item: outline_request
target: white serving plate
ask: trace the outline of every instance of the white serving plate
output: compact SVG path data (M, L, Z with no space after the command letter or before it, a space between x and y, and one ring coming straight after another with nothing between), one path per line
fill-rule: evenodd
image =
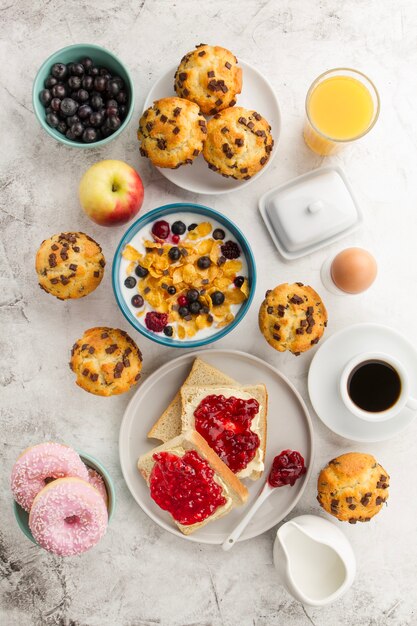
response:
M279 149L278 144L281 128L281 116L278 101L272 86L260 72L246 62L239 60L239 64L242 69L243 75L242 93L236 96L237 105L259 112L271 125L271 131L275 144L270 158L265 166L257 174L247 181L238 181L231 178L225 178L209 169L207 164L202 155L196 158L192 165L181 166L178 170L166 168L157 168L168 180L180 187L189 191L202 194L220 194L243 188L259 178L270 165ZM144 110L150 106L155 100L176 95L173 89L174 76L178 66L174 66L160 77L149 92L144 104Z
M250 354L232 350L203 350L186 354L165 364L146 379L136 392L126 409L121 426L119 438L119 449L122 472L130 492L146 514L160 526L173 534L190 541L212 544L222 544L259 492L263 483L262 479L255 482L248 480L244 481L250 492L247 504L234 510L227 516L209 524L189 536L183 535L176 527L168 513L160 509L150 497L147 485L137 470L137 458L159 444L147 438L147 433L175 395L188 374L193 361L198 356L243 384L265 383L269 395L268 430L265 478L275 456L287 448L298 450L306 460L307 472L293 487L280 488L267 500L243 533L239 541L255 537L268 530L289 514L301 497L312 469L313 453L313 429L306 405L292 384L279 372L269 364Z

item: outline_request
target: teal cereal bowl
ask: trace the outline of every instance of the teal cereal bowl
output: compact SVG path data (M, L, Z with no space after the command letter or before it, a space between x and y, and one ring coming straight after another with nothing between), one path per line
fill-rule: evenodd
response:
M209 207L193 203L182 202L165 205L149 211L133 223L124 234L116 250L113 261L112 274L113 289L117 304L127 321L140 333L149 339L164 346L188 349L205 346L222 338L235 329L245 316L251 305L255 293L256 283L256 265L254 255L249 243L245 236L235 223L230 220L227 216ZM156 333L147 329L132 312L123 294L120 274L121 270L122 254L125 247L141 229L157 220L174 220L179 219L178 214L183 220L189 215L188 224L198 218L205 219L225 228L239 245L247 265L247 276L250 289L248 297L240 307L233 321L210 335L203 338L194 338L181 340L166 336L162 333Z
M116 503L116 498L114 485L110 475L105 468L99 461L89 454L79 451L78 452L82 460L87 467L93 469L103 477L108 497L108 518L109 524L114 514ZM25 536L34 543L37 544L29 528L29 513L22 508L16 501L13 501L14 514L19 527Z
M108 143L120 135L128 124L132 116L134 108L134 88L132 80L127 68L113 53L100 46L92 44L74 44L61 49L49 56L41 66L37 73L33 86L32 97L33 109L38 120L43 129L52 137L66 146L80 148L96 148ZM61 62L65 64L78 61L85 57L90 57L97 66L104 67L123 79L129 96L126 116L121 125L112 135L91 143L86 143L68 138L57 130L49 126L46 121L46 110L40 100L40 93L44 87L44 81L50 73L51 67L56 63Z

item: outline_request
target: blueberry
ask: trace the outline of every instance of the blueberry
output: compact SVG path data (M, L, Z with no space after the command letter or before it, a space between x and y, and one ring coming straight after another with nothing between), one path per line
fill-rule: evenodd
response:
M182 318L186 317L189 313L189 308L184 306L183 306L178 309L178 313Z
M124 284L126 287L130 289L135 287L137 283L136 279L132 276L130 276L125 279Z
M84 89L80 89L79 91L78 89L77 96L78 102L82 103L88 101L89 97L89 95L88 91Z
M188 226L188 231L191 231L195 229L196 227L197 229L198 224L194 223L193 223Z
M84 57L80 62L83 66L85 70L87 70L93 67L93 60L89 57Z
M85 104L80 106L77 112L78 117L83 120L87 119L92 113L92 109L89 105Z
M46 107L48 106L51 101L52 97L51 91L48 89L43 89L40 93L39 95L41 103Z
M69 127L70 127L76 123L77 123L80 121L78 115L74 115L72 116L68 116L70 117L66 118L66 121Z
M72 141L74 141L76 138L71 129L68 129L66 133L65 132L66 137Z
M94 79L93 77L88 75L84 75L81 82L81 87L86 90L89 91L91 91L92 87L93 87Z
M117 102L120 104L126 104L128 100L127 93L124 91L120 91L116 97Z
M211 261L209 257L207 256L203 256L198 259L197 264L200 269L206 269L210 267L211 263Z
M102 113L98 111L91 113L89 120L90 125L95 128L101 126L104 120L104 117Z
M236 276L234 280L234 285L238 288L239 288L243 285L245 278L242 276Z
M80 63L74 63L73 65L72 63L71 74L74 76L81 77L83 76L85 71L84 66Z
M176 293L176 288L173 286L169 286L167 290L168 294L173 295Z
M58 98L53 98L51 101L50 106L53 111L57 112L60 110L61 100Z
M82 138L85 143L92 143L96 141L97 141L97 133L95 129L90 127L85 129L83 133Z
M112 79L107 81L107 92L113 96L117 96L119 94L120 90L120 85L118 81L114 79Z
M117 116L111 116L108 118L108 122L109 128L113 131L115 131L119 129L121 125L121 121L119 117Z
M201 308L201 306L199 302L197 301L190 303L189 307L189 311L193 314L195 315L199 313Z
M78 76L70 76L67 82L68 85L70 89L77 90L81 87L81 78Z
M225 296L222 292L218 291L216 291L211 294L211 299L214 306L218 306L224 303L225 297Z
M106 88L107 82L106 78L102 76L97 76L94 80L94 87L97 92L104 92Z
M168 325L166 326L165 326L163 330L164 334L168 337L172 337L173 333L173 329L172 326Z
M113 107L117 109L119 106L117 102L114 98L109 97L106 101L106 107Z
M101 128L101 131L103 135L103 137L106 137L110 136L114 132L110 127L108 119L106 119L103 124Z
M97 95L92 96L90 100L90 104L93 109L97 111L103 107L103 100L101 96L97 94Z
M138 277L143 278L147 276L149 272L148 273L148 269L147 269L142 266L138 264L135 269L135 273Z
M50 127L55 128L57 127L60 122L58 117L55 113L51 113L46 116L46 121Z
M124 87L124 82L121 77L118 76L114 77L114 79L119 85L119 88L122 90Z
M83 134L84 130L84 125L79 121L71 125L70 129L73 135L78 138L79 137Z
M107 106L106 111L106 113L107 117L118 116L119 112L119 109L116 107L111 106ZM110 129L110 126L109 127Z
M99 75L105 78L106 80L111 78L111 75L108 69L104 67L101 67L99 70Z
M67 95L67 90L66 88L63 84L59 83L55 85L51 88L51 93L54 98L56 97L62 99Z
M56 63L52 66L51 71L51 73L53 77L58 78L56 79L61 80L65 79L68 73L67 67L65 64L61 63Z
M186 225L181 221L177 221L172 224L171 230L173 234L180 235L184 234L186 230Z
M45 79L44 84L45 88L51 89L54 86L58 83L58 79L54 77L51 75L50 75Z
M63 134L66 134L67 130L67 126L66 122L62 120L62 121L59 122L56 128L56 130Z
M144 300L142 296L138 294L137 294L133 296L131 300L131 304L136 308L139 308L143 306L144 302Z
M213 239L218 240L224 240L226 235L224 230L220 229L221 228L217 228L213 231L212 235Z
M73 99L69 98L64 98L61 102L60 109L64 116L71 116L75 114L76 113L78 109L78 105Z
M195 289L191 289L187 292L186 297L188 302L190 303L195 302L198 300L199 296L199 292Z
M88 74L93 77L95 77L99 75L99 69L97 67L93 66L88 69Z
M67 68L69 75L72 75L74 66L75 66L75 63L69 63L68 65L67 63Z
M126 117L128 109L126 105L120 105L119 108L119 116L122 120L123 119Z
M173 261L176 261L180 259L181 253L178 247L174 246L172 247L171 247L168 253L169 258Z

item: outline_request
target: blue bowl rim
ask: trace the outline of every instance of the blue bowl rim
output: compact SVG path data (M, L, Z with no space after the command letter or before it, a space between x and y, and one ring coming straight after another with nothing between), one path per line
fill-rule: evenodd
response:
M86 465L92 469L95 469L102 477L106 487L108 499L108 522L109 524L114 514L116 506L116 493L112 478L107 470L100 461L90 454L77 450L78 454ZM16 521L20 529L25 536L36 545L38 545L31 532L28 523L23 522L22 515L24 514L28 516L30 515L13 499L13 509Z
M135 94L133 81L127 66L120 60L118 56L106 48L97 44L85 43L76 43L64 47L52 53L40 66L37 72L33 83L32 92L32 103L33 111L42 129L55 140L64 145L82 149L99 147L107 144L121 134L131 120L133 114L135 103ZM40 74L46 65L52 63L52 61L57 55L72 49L76 49L83 46L96 50L103 51L111 57L123 67L128 78L130 95L130 104L128 112L125 119L118 130L110 136L93 143L83 143L70 140L63 135L62 138L53 134L47 124L42 124L37 111L37 102L40 92L35 88L39 78Z
M209 207L200 204L185 202L179 202L160 206L147 212L133 223L124 234L117 247L113 258L112 271L112 285L116 301L126 320L140 333L147 338L157 343L168 347L189 348L202 347L222 338L232 331L241 321L245 316L249 309L255 294L257 276L255 258L248 240L237 225L225 215ZM122 249L142 227L157 217L182 211L189 212L195 212L204 215L210 215L231 231L236 237L244 250L248 266L250 281L250 291L248 299L243 303L232 323L210 336L200 340L190 341L173 340L169 338L147 330L144 326L135 320L123 298L118 281L118 276Z

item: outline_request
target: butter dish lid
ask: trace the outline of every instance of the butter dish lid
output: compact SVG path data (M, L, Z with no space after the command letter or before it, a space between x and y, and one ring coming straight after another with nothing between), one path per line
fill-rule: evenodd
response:
M283 257L290 260L301 257L332 243L349 234L361 225L363 218L360 208L355 198L350 184L341 168L328 166L311 171L271 190L262 196L259 202L259 208L263 219L278 250Z

